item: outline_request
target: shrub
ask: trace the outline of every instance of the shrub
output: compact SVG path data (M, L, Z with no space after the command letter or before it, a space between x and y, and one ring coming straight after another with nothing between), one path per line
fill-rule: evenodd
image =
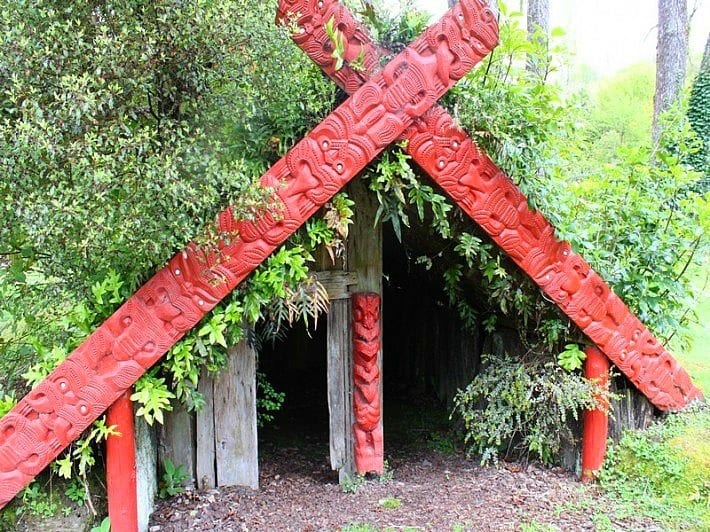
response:
M454 400L456 413L463 419L465 430L465 440L469 452L480 455L482 463L497 462L500 457L536 457L549 464L555 460L564 441L574 441L574 435L569 424L573 420L577 420L580 410L594 408L597 404L593 398L595 393L602 393L598 386L576 373L566 371L553 362L539 360L527 361L508 356L497 356L485 355L483 361L484 367L466 388L458 393Z

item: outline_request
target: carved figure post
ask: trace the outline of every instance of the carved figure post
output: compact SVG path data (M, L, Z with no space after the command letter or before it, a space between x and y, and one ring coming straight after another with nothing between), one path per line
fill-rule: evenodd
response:
M354 430L355 444L354 450L356 470L361 474L374 472L382 475L384 468L383 430L381 416L380 374L378 364L378 358L380 351L380 295L373 293L358 293L352 295L353 321L353 399L355 418Z

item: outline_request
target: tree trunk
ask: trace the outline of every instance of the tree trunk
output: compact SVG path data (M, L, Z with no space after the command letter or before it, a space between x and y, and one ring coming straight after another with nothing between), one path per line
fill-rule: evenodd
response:
M527 12L527 25L528 39L532 42L537 44L539 48L535 53L529 54L527 64L527 70L536 74L544 79L547 76L550 60L548 52L548 43L550 31L550 13L549 0L529 0Z
M653 144L657 145L661 132L660 115L676 103L682 91L685 79L688 48L687 0L658 0L658 30L656 72L656 84L654 100L653 133Z

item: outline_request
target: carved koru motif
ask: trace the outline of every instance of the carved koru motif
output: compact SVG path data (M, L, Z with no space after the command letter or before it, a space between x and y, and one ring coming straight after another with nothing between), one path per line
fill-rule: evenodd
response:
M191 243L142 287L57 368L0 421L0 509L110 405L232 289L385 147L398 138L406 129L497 43L497 27L492 15L480 0L464 0L424 33L386 67L364 84L359 80L353 94L261 178L261 184L274 190L276 209L250 221L235 221L229 208L218 216L219 232L237 235L213 251L204 251Z
M352 328L353 348L353 402L355 418L353 429L355 440L354 458L357 472L361 474L374 472L382 475L384 468L383 429L381 419L380 373L378 363L380 348L380 295L373 293L357 293L352 295L353 324Z
M515 185L454 121L443 107L435 105L409 126L401 138L407 141L405 150L492 238L543 290L656 406L663 410L677 410L702 396L685 371L581 257L572 251L568 243L557 240L553 227L541 214L530 209L524 196ZM330 77L349 93L377 73L379 52L365 28L336 0L280 0L277 19L289 18L301 28L292 38ZM462 9L457 16L464 18L468 28L485 41L495 29L488 18L492 15L477 1L479 9ZM330 18L346 37L345 66L336 72L331 56L331 45L323 26ZM458 47L457 37L447 34L452 26L441 26L426 34L431 47L438 42L449 43L436 53L445 58ZM355 71L348 65L363 52L365 70ZM453 70L457 70L457 62L443 61Z

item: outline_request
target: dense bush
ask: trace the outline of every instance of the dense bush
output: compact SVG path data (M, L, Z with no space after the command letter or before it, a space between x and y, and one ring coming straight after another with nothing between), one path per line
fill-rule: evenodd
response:
M549 464L558 459L563 443L573 443L576 439L571 422L579 419L579 413L583 410L595 408L598 404L592 397L601 390L578 373L566 371L552 360L546 362L542 360L524 361L510 356L494 357L486 355L483 361L484 367L467 387L458 393L455 399L456 411L465 425L465 441L470 452L480 455L482 463L497 462L499 456L524 457L536 457Z

